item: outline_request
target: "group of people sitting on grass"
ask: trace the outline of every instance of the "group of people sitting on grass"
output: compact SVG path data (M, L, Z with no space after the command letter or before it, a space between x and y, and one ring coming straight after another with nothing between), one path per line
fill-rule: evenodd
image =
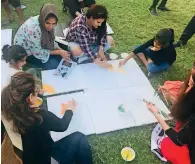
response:
M74 133L56 142L52 141L49 131L61 132L66 131L72 118L76 106L75 102L71 102L63 117L59 118L44 108L40 108L35 104L38 94L43 94L38 86L36 72L33 68L24 72L22 67L28 62L35 68L42 68L43 70L56 69L62 58L69 60L74 59L78 64L92 62L106 69L112 66L107 62L108 58L104 52L111 48L114 43L113 37L107 36L106 24L108 13L106 8L102 5L92 5L85 14L80 15L74 19L69 28L66 40L68 43L68 50L62 50L55 41L54 29L58 22L57 10L54 4L45 4L40 11L40 15L29 18L18 30L14 38L14 46L4 46L2 51L3 69L9 69L9 74L3 75L2 92L1 100L2 104L1 108L3 118L13 124L13 130L17 133L21 135L21 139L23 154L23 164L45 164L50 163L51 157L63 164L68 163L89 164L93 163L90 146L85 135L79 132ZM186 81L181 83L171 110L171 114L176 123L176 127L172 128L161 118L155 105L150 102L146 102L148 108L154 115L161 125L167 135L161 144L161 150L164 157L174 164L186 164L195 163L195 89L194 85L195 79L195 67L194 65ZM174 30L170 28L166 28L158 31L154 37L145 43L135 48L126 59L121 60L118 67L122 67L133 55L137 56L144 65L148 71L148 76L169 69L176 60L176 51L173 44L174 40Z

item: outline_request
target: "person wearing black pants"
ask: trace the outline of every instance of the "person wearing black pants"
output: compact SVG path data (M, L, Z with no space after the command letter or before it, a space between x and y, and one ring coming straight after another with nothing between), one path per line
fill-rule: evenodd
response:
M195 15L194 15L188 24L185 28L179 40L176 44L173 45L176 47L180 47L186 45L188 41L195 33Z
M3 25L5 25L9 23L12 23L14 20L14 18L11 12L11 10L9 6L9 3L14 7L16 11L19 18L19 22L21 25L24 21L23 13L22 12L20 0L1 0L1 4L2 3L5 10L8 18L8 22L2 22Z
M160 0L153 0L153 3L149 9L151 13L152 14L156 16L158 16L156 9L156 7L158 4ZM165 6L167 2L167 0L162 0L158 7L157 8L162 11L171 11L166 7Z

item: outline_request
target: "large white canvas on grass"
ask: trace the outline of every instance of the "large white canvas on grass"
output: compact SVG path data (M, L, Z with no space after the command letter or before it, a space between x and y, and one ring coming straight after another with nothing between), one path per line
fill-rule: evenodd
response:
M68 128L65 132L51 132L51 135L54 141L57 141L64 137L77 131L79 131L85 134L86 135L94 134L95 132L94 127L87 105L85 97L83 92L78 92L80 93L75 93L71 94L56 96L47 98L47 100L48 110L56 115L57 117L62 118L63 116L63 114L61 114L61 104L64 103L65 103L73 99L75 100L77 104L77 108L76 109L73 113L74 113L71 121Z
M128 87L134 86L138 86L148 84L150 84L149 80L146 77L135 61L134 59L130 59L126 64L126 65L119 69L118 66L119 60L108 61L111 65L112 63L113 68L112 70L99 67L98 65L92 63L88 64L83 64L75 66L77 67L66 77L68 78L62 78L54 75L54 70L42 71L42 80L43 84L46 84L52 86L56 92L57 93L67 92L77 90L82 90L80 89L91 91L101 91L109 89ZM47 92L45 95L49 95Z
M51 132L52 138L56 141L76 131L79 131L87 135L92 134L99 134L118 130L138 126L149 124L157 122L157 121L153 115L148 109L146 104L143 99L150 101L156 105L160 112L163 119L169 119L166 117L170 113L169 111L162 101L158 96L152 86L149 83L148 85L132 87L128 87L117 89L111 89L100 91L88 91L76 93L65 95L49 97L47 100L48 110L52 112L57 116L61 118L63 116L60 113L61 104L66 102L72 99L72 98L76 101L78 105L68 129L66 132ZM119 106L123 105L125 112L119 111ZM163 111L164 115L161 113Z

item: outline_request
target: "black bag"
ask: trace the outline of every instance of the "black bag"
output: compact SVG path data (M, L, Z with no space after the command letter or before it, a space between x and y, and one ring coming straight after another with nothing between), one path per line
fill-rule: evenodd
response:
M63 0L62 3L63 7L63 11L66 12L68 11L73 17L76 17L75 12L76 14L76 10L77 11L81 13L81 8L88 7L92 5L93 4L95 4L95 0L83 0L83 2L78 2L78 0Z

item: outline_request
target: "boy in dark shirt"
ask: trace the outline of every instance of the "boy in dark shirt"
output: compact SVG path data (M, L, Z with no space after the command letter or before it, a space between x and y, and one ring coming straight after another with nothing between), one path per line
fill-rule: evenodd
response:
M163 71L171 67L171 66L174 62L176 59L176 53L175 49L173 45L174 39L174 30L172 29L161 29L155 36L154 38L150 40L133 50L130 54L126 59L120 61L119 66L120 67L124 65L129 59L135 55L137 56L146 67L148 70L148 76L152 75L151 74Z

